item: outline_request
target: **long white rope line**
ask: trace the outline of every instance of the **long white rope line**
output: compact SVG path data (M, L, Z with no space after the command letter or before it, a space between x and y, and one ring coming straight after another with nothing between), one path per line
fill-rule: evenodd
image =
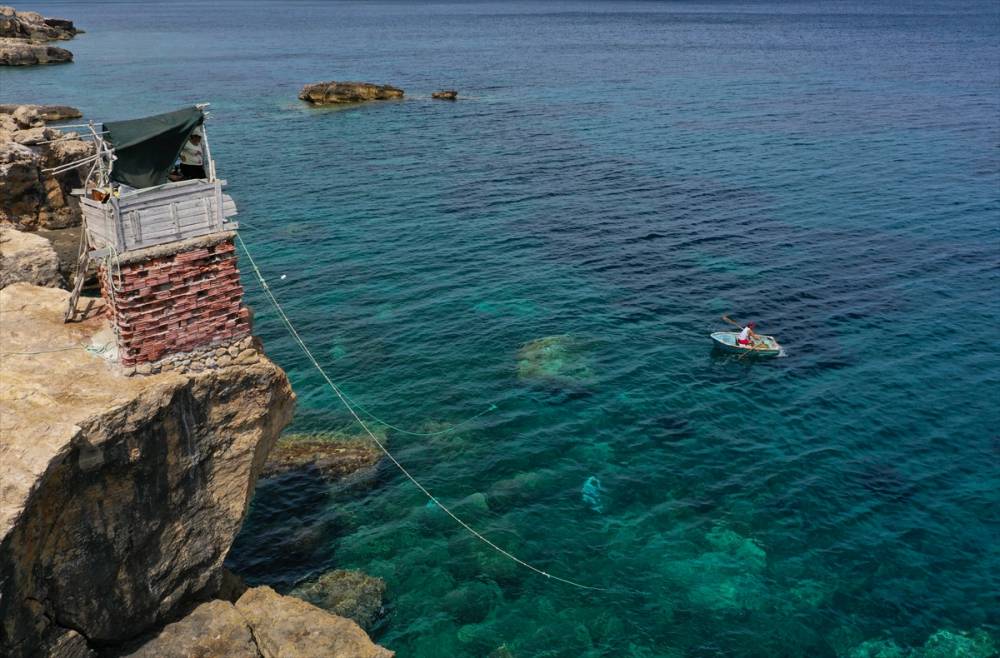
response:
M548 578L583 590L611 592L611 589L587 585L570 579L554 575L521 559L494 543L459 517L443 504L402 465L369 428L337 386L326 373L303 340L272 292L241 236L237 232L236 237L246 256L265 294L298 345L329 386L353 417L391 462L423 493L436 505L462 527L482 542L519 565Z
M42 169L43 173L59 174L84 165L99 159L102 156L99 154L95 154L79 160L50 168Z

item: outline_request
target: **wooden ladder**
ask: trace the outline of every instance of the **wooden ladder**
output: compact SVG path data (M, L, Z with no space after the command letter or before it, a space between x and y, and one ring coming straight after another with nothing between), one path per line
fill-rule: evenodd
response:
M74 285L68 304L64 319L64 324L73 321L76 315L77 305L86 276L87 269L90 259L86 236L86 230L85 226L81 226L82 231L81 235L80 246Z

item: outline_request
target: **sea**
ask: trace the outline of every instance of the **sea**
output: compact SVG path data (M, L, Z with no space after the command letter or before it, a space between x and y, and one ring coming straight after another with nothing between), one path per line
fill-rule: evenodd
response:
M333 569L358 569L386 581L385 612L370 634L400 657L976 657L996 655L1000 634L1000 3L968 0L363 2L37 1L18 7L73 19L86 33L69 42L74 64L0 71L0 100L75 105L94 121L133 118L209 101L208 143L239 210L240 233L268 285L312 353L368 426L416 481L483 538L452 520L388 459L367 477L333 484L304 472L258 482L249 515L226 563L250 582L285 593ZM299 399L291 433L360 437L364 432L291 337L241 252L246 298L269 356L287 371ZM296 99L304 83L355 79L402 87L405 100L316 110ZM723 313L779 339L783 354L766 360L715 352L708 334L728 329ZM437 89L457 89L456 103L430 99Z

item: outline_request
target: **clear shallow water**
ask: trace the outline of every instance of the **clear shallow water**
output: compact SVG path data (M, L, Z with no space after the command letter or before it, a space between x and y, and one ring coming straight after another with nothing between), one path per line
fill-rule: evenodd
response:
M995 334L1000 318L1000 13L992 3L469 3L36 3L31 9L73 18L89 32L71 43L77 64L0 73L3 100L72 103L98 119L126 118L203 100L213 101L212 148L240 208L245 237L293 319L331 373L359 403L398 426L415 430L469 418L495 402L499 409L454 433L421 438L389 431L389 445L419 479L497 542L553 573L630 594L587 594L546 580L487 551L434 510L397 472L384 467L375 487L338 490L301 476L264 482L229 562L253 581L283 590L333 567L357 567L388 580L390 613L374 635L401 656L483 656L505 642L515 656L829 656L876 637L919 648L938 629L999 633L1000 371ZM295 432L343 428L348 422L247 276L248 296L270 355L288 370L300 399ZM326 79L360 79L401 85L409 100L340 111L309 111L294 98L302 83ZM724 311L756 320L786 346L787 358L755 363L712 355L707 335ZM535 379L517 354L530 340L568 334L567 379ZM601 513L582 497L582 486L593 475L602 483ZM430 90L455 86L466 99L454 104L429 101Z

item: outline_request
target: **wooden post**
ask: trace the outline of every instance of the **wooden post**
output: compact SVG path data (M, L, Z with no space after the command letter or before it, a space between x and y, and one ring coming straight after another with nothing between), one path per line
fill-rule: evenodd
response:
M82 230L81 236L77 266L74 283L74 285L64 318L64 324L73 320L76 314L77 303L83 287L86 276L86 272L89 261L88 253L89 249L86 230Z

